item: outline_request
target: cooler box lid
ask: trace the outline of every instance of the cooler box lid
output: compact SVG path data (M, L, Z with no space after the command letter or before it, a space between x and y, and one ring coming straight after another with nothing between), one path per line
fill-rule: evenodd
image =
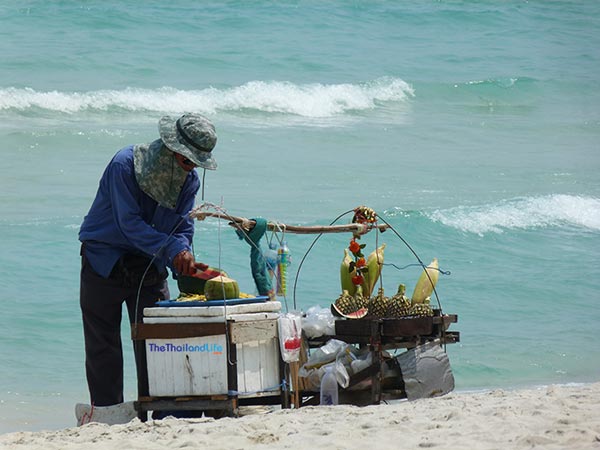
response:
M223 317L226 313L227 316L243 314L262 313L278 313L281 309L281 303L277 301L262 301L251 303L235 303L231 304L229 299L224 307L222 299L215 305L206 305L203 307L178 305L176 306L161 306L144 308L144 317ZM241 299L244 300L254 300L252 299ZM201 302L208 303L213 301ZM179 303L188 303L186 302L176 302Z

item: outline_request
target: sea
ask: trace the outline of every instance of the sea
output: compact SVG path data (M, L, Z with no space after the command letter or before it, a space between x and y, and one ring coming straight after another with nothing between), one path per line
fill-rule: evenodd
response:
M75 425L74 404L88 402L79 296L79 227L91 204L106 164L121 147L158 138L158 119L194 111L212 119L217 131L217 170L199 174L205 181L196 203L237 217L265 218L281 227L260 242L286 240L291 252L287 294L279 298L287 312L327 309L340 294L339 266L352 234L300 235L285 231L285 225L313 226L350 223L354 207L370 206L392 230L362 236L365 253L386 243L381 285L392 296L401 282L411 294L424 264L438 258L441 271L433 303L459 319L449 330L460 331L460 342L446 346L458 391L502 389L600 381L599 308L600 279L600 2L578 0L554 1L378 0L186 1L0 0L0 431L58 429ZM247 293L254 293L248 248L225 219L208 218L195 224L194 252L198 260L225 269ZM124 314L125 400L136 399L135 375L127 321ZM177 282L170 280L172 298L178 296Z

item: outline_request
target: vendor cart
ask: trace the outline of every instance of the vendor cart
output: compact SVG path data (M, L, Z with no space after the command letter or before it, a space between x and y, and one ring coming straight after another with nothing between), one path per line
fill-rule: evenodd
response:
M145 309L143 323L133 325L132 339L144 341L147 353L147 368L150 391L148 396L140 396L135 405L143 421L150 410L219 410L229 415L235 415L239 406L255 404L299 407L318 403L319 385L307 381L301 373L311 351L322 347L332 340L341 341L368 355L368 364L350 373L340 392L340 402L359 405L379 403L384 400L440 395L453 389L454 383L445 352L445 345L459 342L459 333L448 328L457 321L457 315L443 314L435 286L440 271L437 264L426 266L416 257L424 272L416 286L424 287L418 301L402 297L421 309L409 310L409 302L394 316L378 316L369 308L353 309L336 320L333 331L322 336L299 339L305 352L300 352L300 360L289 360L286 344L296 342L296 337L289 341L279 334L281 304L273 300L273 292L266 298L241 301L222 300L220 305L165 304ZM292 233L321 234L329 232L351 232L353 236L350 249L354 256L346 271L341 269L342 287L354 273L352 283L364 286L363 275L371 277L365 300L369 299L383 265L381 247L373 251L366 263L361 252L364 246L355 241L372 230L381 233L390 229L404 242L401 236L370 208L357 207L351 224L341 225L295 227L261 220L235 217L221 211L210 214L202 205L189 214L200 221L210 216L228 220L240 237L250 244L252 273L260 294L264 290L267 268L258 242L266 230L285 230ZM431 293L435 294L439 308L433 310L429 302ZM437 360L439 364L426 366L426 360ZM351 304L359 298L353 296L346 305ZM376 297L383 298L383 288ZM294 285L294 311L296 306Z

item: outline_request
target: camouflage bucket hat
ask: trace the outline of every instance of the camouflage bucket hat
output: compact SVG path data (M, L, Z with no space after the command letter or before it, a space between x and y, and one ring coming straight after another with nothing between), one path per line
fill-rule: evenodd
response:
M176 120L169 116L162 117L159 122L159 130L160 136L164 144L172 151L181 154L190 160L196 165L205 169L214 170L217 168L217 163L212 157L211 153L216 143L217 139L215 128L209 119L199 114L187 113Z

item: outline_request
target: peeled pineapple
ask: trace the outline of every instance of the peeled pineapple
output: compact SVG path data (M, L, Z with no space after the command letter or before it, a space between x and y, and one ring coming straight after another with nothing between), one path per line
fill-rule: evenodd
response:
M384 288L379 288L376 296L372 297L369 303L369 315L376 318L382 318L387 317L390 304L390 299L384 295Z
M410 313L411 305L411 301L405 294L406 290L406 286L403 284L399 284L397 293L390 299L390 302L388 313L389 317L395 318L408 316Z
M343 317L354 319L364 317L367 313L367 309L362 304L362 296L360 297L350 295L346 289L342 293L331 306L332 314Z
M369 298L364 296L363 293L362 286L358 285L356 291L354 295L354 302L357 306L359 308L368 308L370 303Z
M430 297L426 297L422 303L417 303L411 306L409 311L409 315L419 317L430 317L434 315L433 310L430 304Z
M353 296L352 297L346 289L342 293L335 301L332 305L332 312L338 312L341 316L352 312L358 309L355 304Z

